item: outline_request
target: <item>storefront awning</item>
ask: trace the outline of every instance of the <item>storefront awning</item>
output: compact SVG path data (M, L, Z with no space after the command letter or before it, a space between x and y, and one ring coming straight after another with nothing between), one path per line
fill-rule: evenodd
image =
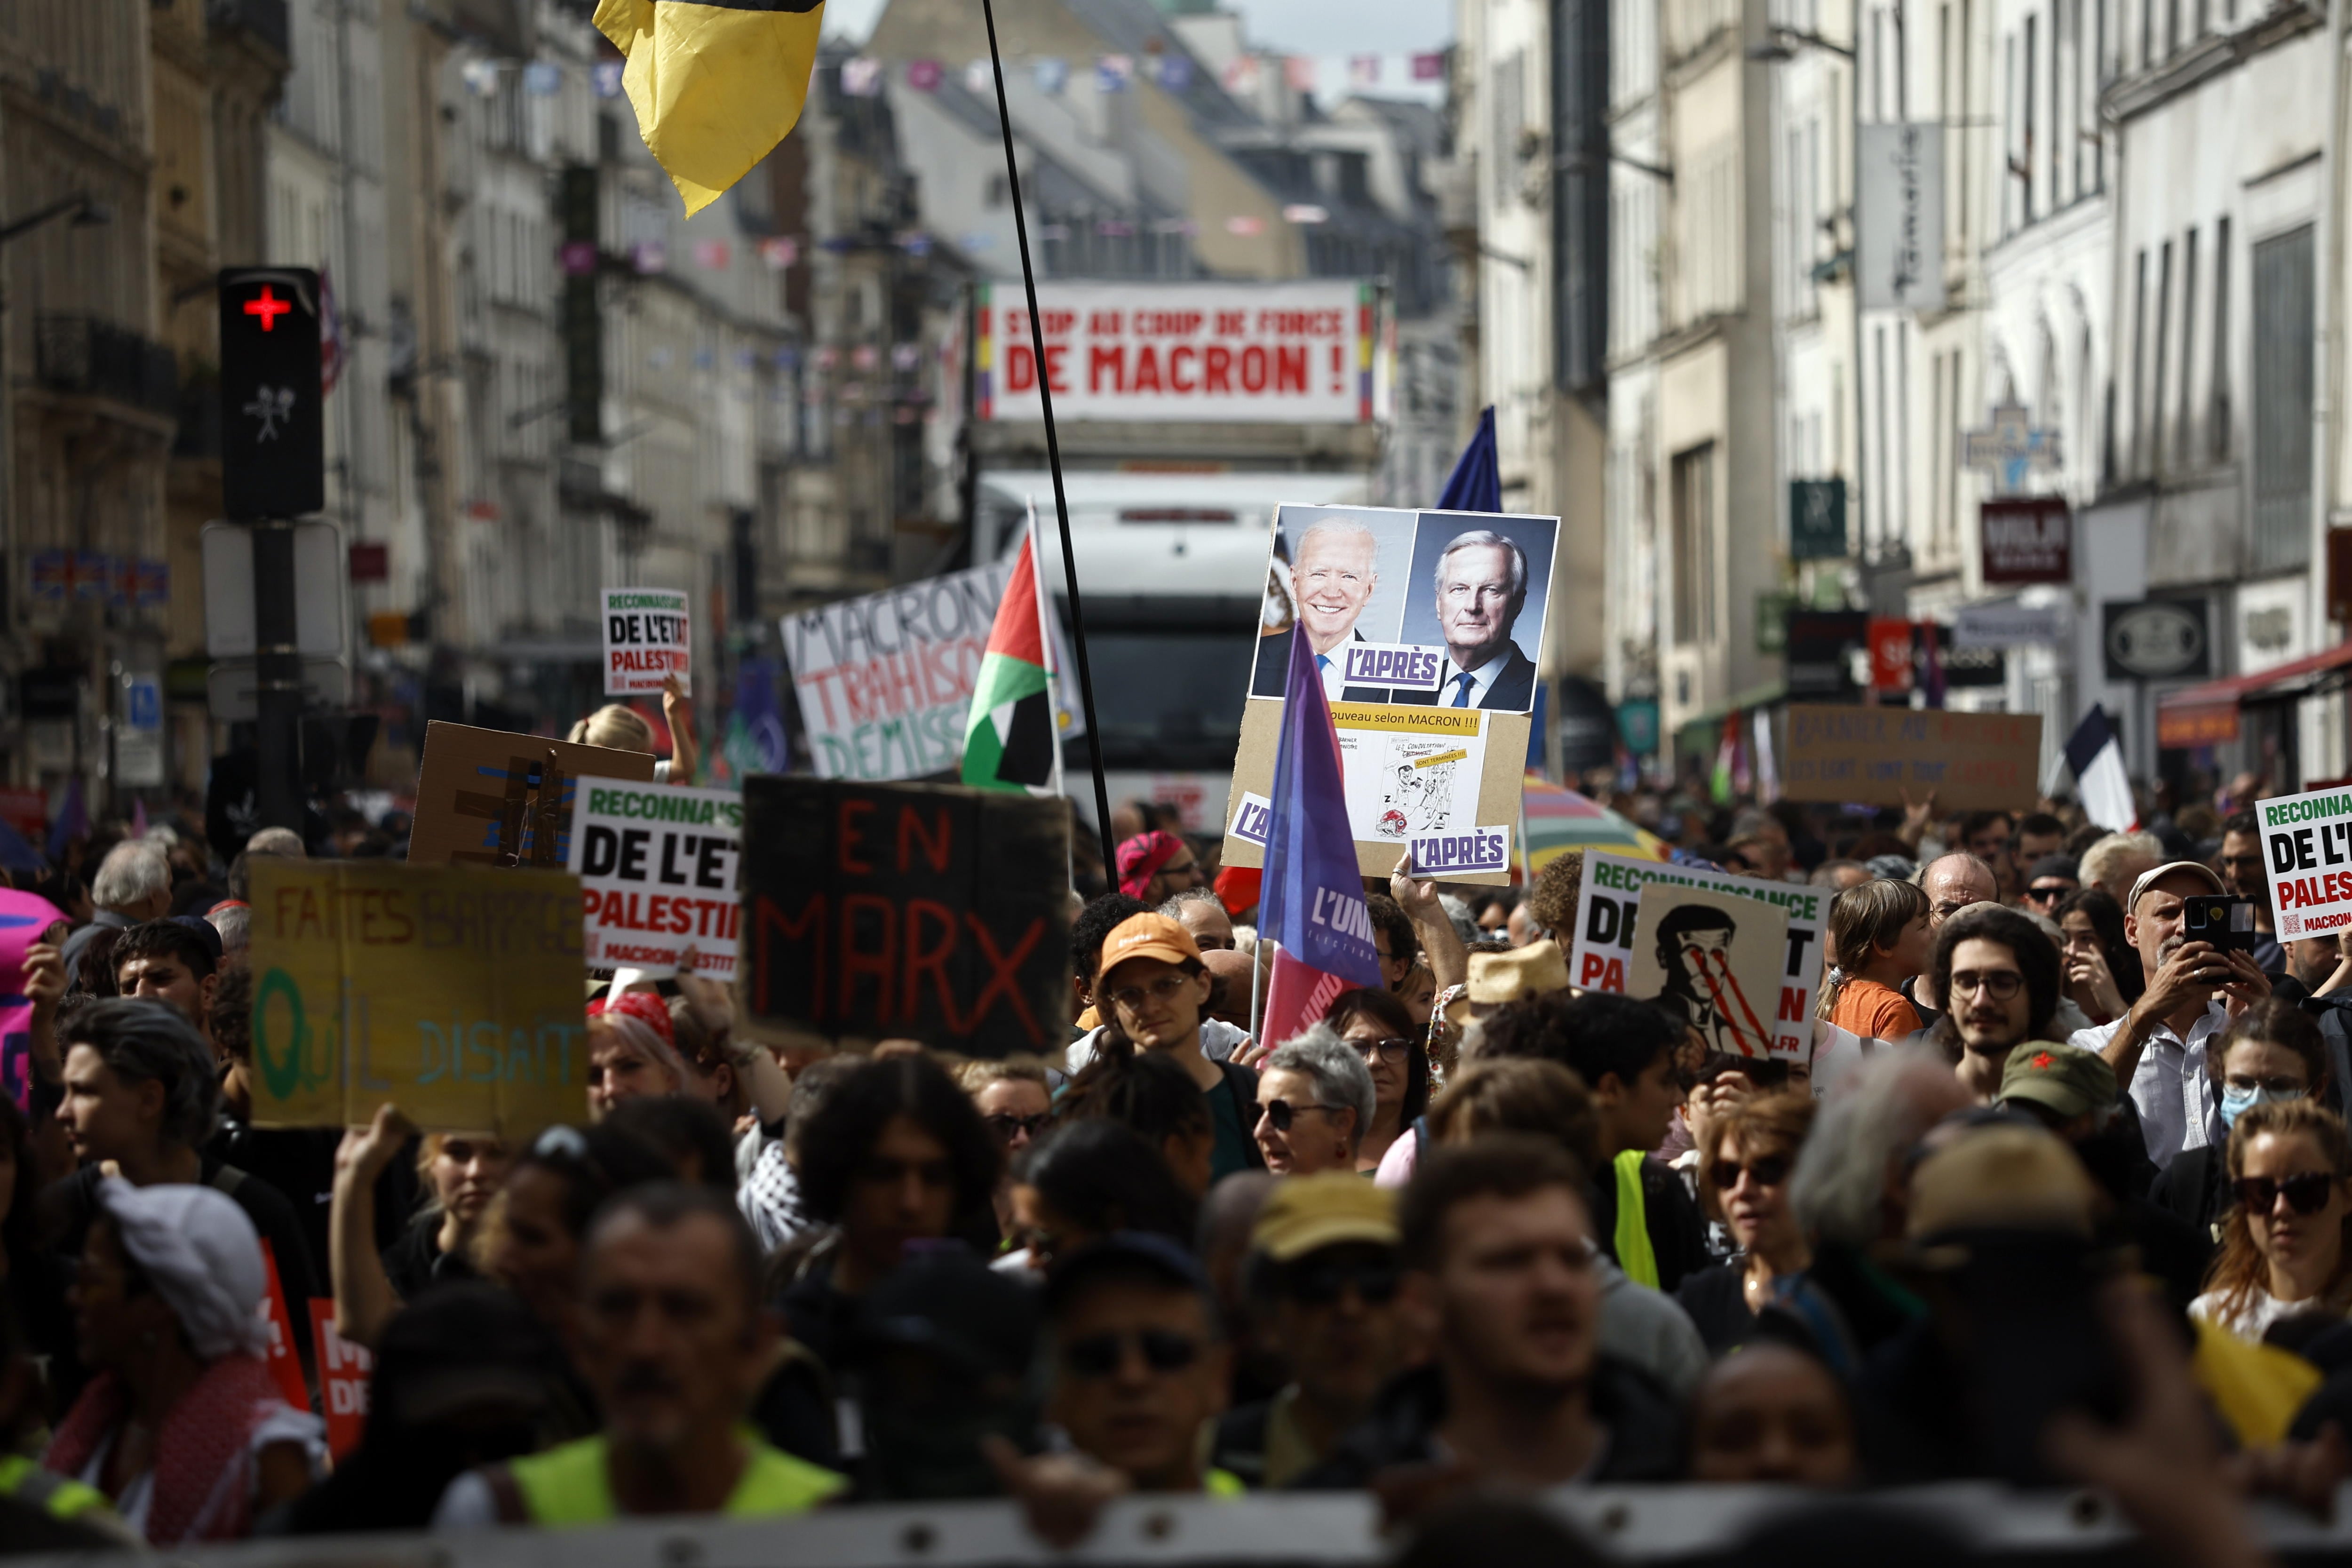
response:
M2252 674L2213 680L2168 694L2159 700L2158 721L2159 747L2186 749L2237 740L2241 705L2248 701L2295 699L2341 685L2346 669L2352 667L2352 641Z

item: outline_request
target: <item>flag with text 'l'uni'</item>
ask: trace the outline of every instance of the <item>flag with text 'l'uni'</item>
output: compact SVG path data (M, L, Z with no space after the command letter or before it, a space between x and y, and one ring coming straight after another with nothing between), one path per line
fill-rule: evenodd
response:
M2132 832L2139 826L2136 802L2118 739L2102 704L2092 704L2063 748L2070 767L2075 776L2079 801L2089 821L2112 832Z
M1382 984L1346 802L1341 758L1327 696L1303 624L1295 626L1272 794L1272 813L1260 896L1260 934L1278 943L1259 1036L1265 1042L1280 1045L1320 1016L1322 1005L1344 988Z
M688 216L699 211L739 180L793 129L802 112L816 57L824 12L822 0L598 0L593 24L625 58L621 87L635 111L644 142L680 192Z
M1045 791L1055 785L1058 770L1058 740L1035 566L1034 531L1024 533L1006 583L976 679L968 718L961 774L962 783L979 788Z

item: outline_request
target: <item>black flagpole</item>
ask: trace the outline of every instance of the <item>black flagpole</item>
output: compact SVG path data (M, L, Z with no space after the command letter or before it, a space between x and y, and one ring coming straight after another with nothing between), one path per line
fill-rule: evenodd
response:
M1046 358L1016 157L992 9L992 0L982 0L1020 256L1057 521L1083 710L1088 729L1089 752L1102 857L1108 883L1116 891L1118 873L1106 780L1101 759L1101 733L1096 716L1085 626L1057 437L1045 368Z

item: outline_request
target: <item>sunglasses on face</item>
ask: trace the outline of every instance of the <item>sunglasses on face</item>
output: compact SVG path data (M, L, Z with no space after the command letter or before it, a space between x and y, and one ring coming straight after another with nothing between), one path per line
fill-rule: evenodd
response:
M2284 1076L2264 1078L2232 1074L2225 1077L2225 1087L2230 1090L2249 1095L2258 1092L2266 1092L2275 1100L2290 1100L2303 1099L2308 1087L2300 1080Z
M1061 1356L1065 1367L1072 1376L1096 1380L1115 1375L1124 1364L1127 1345L1131 1342L1136 1345L1146 1366L1154 1373L1173 1373L1192 1367L1201 1353L1199 1342L1169 1330L1146 1329L1131 1333L1108 1331L1075 1340L1062 1348Z
M1022 1116L1001 1112L989 1114L983 1119L990 1131L1001 1141L1008 1141L1018 1134L1026 1134L1034 1139L1050 1122L1050 1113Z
M1285 1271L1278 1285L1282 1295L1304 1306L1325 1307L1336 1303L1350 1287L1367 1306L1383 1306L1394 1299L1399 1285L1399 1270L1391 1263L1342 1263L1299 1265Z
M1165 1003L1172 1000L1190 983L1191 975L1180 972L1160 977L1148 986L1124 986L1112 991L1108 994L1111 1004L1133 1011L1142 1007L1148 1000Z
M2278 1180L2266 1177L2244 1177L2231 1184L2241 1204L2251 1214L2267 1215L2273 1212L2277 1198L2284 1195L2294 1213L2306 1215L2316 1214L2326 1207L2337 1179L2327 1173L2306 1173Z
M2027 897L2038 902L2050 902L2063 899L2074 890L2064 884L2037 885L2028 888Z
M1264 1104L1261 1108L1262 1114L1276 1131L1286 1134L1291 1129L1297 1117L1308 1111L1329 1111L1335 1108L1318 1104L1294 1106L1286 1100L1278 1099Z
M2023 984L2022 973L2015 970L1999 970L1985 972L1965 971L1953 973L1950 982L1951 994L1956 997L1971 996L1980 989L1996 1001L2007 1001L2017 995Z
M1389 1037L1376 1040L1350 1040L1346 1043L1370 1063L1374 1058L1393 1062L1403 1059L1413 1042L1404 1037Z
M1728 1192L1738 1185L1744 1173L1755 1185L1761 1187L1778 1187L1788 1178L1791 1168L1791 1160L1783 1154L1760 1158L1743 1163L1717 1160L1710 1167L1712 1184L1720 1191Z

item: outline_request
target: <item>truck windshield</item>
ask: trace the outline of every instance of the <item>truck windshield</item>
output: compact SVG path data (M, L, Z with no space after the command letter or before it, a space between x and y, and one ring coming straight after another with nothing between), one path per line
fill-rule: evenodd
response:
M1090 626L1088 643L1104 765L1115 768L1230 768L1244 703L1255 640L1251 628L1223 626L1201 628Z

